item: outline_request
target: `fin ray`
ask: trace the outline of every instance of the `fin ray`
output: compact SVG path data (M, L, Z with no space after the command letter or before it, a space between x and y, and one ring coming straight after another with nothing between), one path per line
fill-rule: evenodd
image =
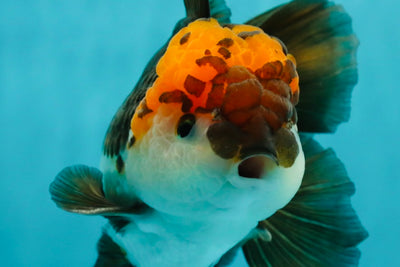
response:
M350 114L350 103L352 90L357 82L357 67L355 54L358 46L358 41L353 32L351 25L351 19L341 6L328 1L320 0L294 0L258 16L246 23L260 27L267 33L277 37L287 46L289 53L293 54L297 62L297 69L300 79L300 100L296 108L298 112L298 127L301 132L334 132L340 123L348 121Z
M74 165L63 169L56 177L50 186L50 191L52 199L59 207L67 211L76 213L87 214L98 214L113 213L124 210L123 209L108 201L104 196L102 185L102 174L98 169L84 165Z
M359 261L360 253L356 246L367 237L367 233L361 224L351 205L350 197L354 192L354 185L349 179L343 165L331 149L324 150L318 143L305 135L301 135L302 144L306 159L306 170L301 187L289 204L269 218L263 221L258 225L266 228L273 236L270 242L257 238L248 241L243 247L246 258L250 266L355 266Z

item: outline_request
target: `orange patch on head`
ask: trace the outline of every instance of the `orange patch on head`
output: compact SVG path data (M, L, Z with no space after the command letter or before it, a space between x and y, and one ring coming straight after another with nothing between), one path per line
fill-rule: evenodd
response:
M179 107L183 113L189 112L193 113L197 110L211 110L217 108L221 108L237 114L236 118L239 122L250 116L240 111L244 107L256 106L261 102L262 87L267 79L280 79L285 81L294 95L298 90L298 78L295 68L295 61L292 55L285 53L280 42L266 34L258 27L247 25L235 25L231 27L221 27L216 20L211 18L210 20L197 20L179 31L171 40L165 53L158 63L156 70L158 77L138 107L131 121L131 128L136 139L140 139L148 130L151 126L153 117L161 105L174 104L174 108ZM250 82L257 82L259 86L247 86L249 90L228 88L230 83L239 82L246 79ZM225 98L225 94L231 95Z

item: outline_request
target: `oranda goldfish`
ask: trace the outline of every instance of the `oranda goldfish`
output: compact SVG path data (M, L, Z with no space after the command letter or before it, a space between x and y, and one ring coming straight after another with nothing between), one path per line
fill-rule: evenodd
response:
M50 187L51 197L59 207L71 212L102 215L109 221L98 244L97 266L228 266L238 249L242 249L249 266L357 266L360 255L357 246L367 235L350 203L350 197L354 192L354 184L349 180L343 165L332 150L324 150L313 138L313 133L334 132L337 126L349 118L351 92L357 80L356 53L358 41L353 32L350 18L340 5L321 0L296 0L270 10L242 24L230 23L230 11L223 0L184 0L187 16L178 22L169 41L151 59L137 84L114 117L106 135L100 169L83 165L67 167L58 174Z

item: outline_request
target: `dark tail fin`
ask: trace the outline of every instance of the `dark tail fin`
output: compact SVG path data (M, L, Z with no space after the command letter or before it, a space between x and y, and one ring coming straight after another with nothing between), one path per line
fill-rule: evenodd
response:
M350 202L350 197L354 192L354 185L349 179L343 165L332 150L324 150L316 141L302 136L303 149L306 157L306 170L301 187L290 203L267 220L260 222L259 227L262 226L272 234L271 242L258 238L248 241L243 247L246 258L250 266L357 266L360 254L356 246L369 235L361 224Z
M285 43L289 52L294 55L297 61L297 69L300 79L300 100L297 109L299 118L298 123L299 130L305 132L334 132L340 123L348 121L350 114L351 91L357 82L357 73L355 53L358 46L358 41L353 32L351 24L351 19L341 6L322 0L295 0L258 16L246 23L260 27L267 33L277 37Z

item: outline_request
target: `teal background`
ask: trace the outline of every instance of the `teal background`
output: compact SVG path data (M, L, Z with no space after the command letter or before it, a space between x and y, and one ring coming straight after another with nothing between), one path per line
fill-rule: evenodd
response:
M88 0L0 0L0 171L0 246L1 266L92 266L96 256L95 246L105 220L99 217L88 217L71 214L58 210L50 200L48 186L58 172L65 166L80 163L97 166L100 158L103 137L112 116L136 82L148 59L168 38L177 20L185 16L182 1ZM358 188L352 203L371 236L360 246L362 253L360 266L400 266L399 240L400 236L399 159L400 141L399 77L400 21L398 17L400 6L399 1L340 0L353 18L354 28L361 42L358 54L359 62L359 82L354 91L351 122L342 125L334 135L325 135L318 138L324 146L333 147L340 158L345 162L349 174ZM239 23L284 1L269 1L227 0L233 14L232 22ZM245 266L243 255L239 256L233 266Z

